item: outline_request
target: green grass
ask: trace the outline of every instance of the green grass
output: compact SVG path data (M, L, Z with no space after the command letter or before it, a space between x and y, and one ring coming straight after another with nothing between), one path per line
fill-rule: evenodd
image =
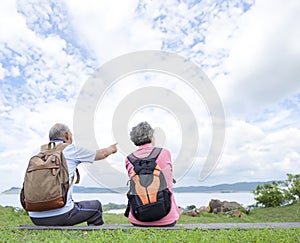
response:
M234 229L230 230L222 230L214 231L197 229L189 230L166 231L161 229L149 229L145 230L135 229L120 230L108 230L82 231L57 231L53 230L45 231L28 231L10 230L10 234L3 230L0 230L1 235L0 240L2 242L120 242L124 243L129 242L181 242L226 242L230 243L237 242L262 242L266 243L271 242L277 242L288 243L299 242L300 233L300 229L270 229L238 230Z
M225 230L203 230L199 229L187 230L183 229L179 230L168 231L163 229L129 229L85 231L52 230L42 231L16 230L13 226L24 225L32 225L27 213L22 210L17 212L12 208L6 208L0 207L0 237L0 242L132 242L181 242L231 242L283 242L300 243L300 228L294 229L255 229L239 230L235 229ZM180 224L212 223L233 222L237 223L250 222L300 222L300 202L297 204L283 207L271 208L262 208L254 209L249 215L245 215L241 218L233 218L225 215L203 214L197 217L181 216L178 222ZM130 222L122 215L104 213L104 219L106 224L126 224Z

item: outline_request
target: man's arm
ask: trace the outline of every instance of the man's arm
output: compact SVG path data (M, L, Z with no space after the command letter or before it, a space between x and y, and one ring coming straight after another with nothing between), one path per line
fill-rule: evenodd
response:
M95 160L100 160L105 158L112 154L117 152L117 148L116 144L113 144L106 148L96 150Z

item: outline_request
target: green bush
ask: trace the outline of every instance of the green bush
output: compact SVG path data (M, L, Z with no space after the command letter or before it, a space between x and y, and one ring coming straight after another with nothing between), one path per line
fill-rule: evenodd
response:
M296 202L299 201L300 195L300 174L297 175L287 174L288 178L286 181L273 181L272 184L266 184L257 186L257 187L253 192L255 196L254 198L258 203L263 205L265 207L272 207L281 206L287 204L291 204Z
M290 174L287 174L288 178L284 184L288 189L290 198L293 203L299 200L300 198L300 174L294 175Z
M259 185L257 186L256 190L253 191L254 195L256 195L256 197L254 199L266 207L272 207L281 206L285 201L285 195L284 191L280 188L276 182L271 183L273 184L269 184Z

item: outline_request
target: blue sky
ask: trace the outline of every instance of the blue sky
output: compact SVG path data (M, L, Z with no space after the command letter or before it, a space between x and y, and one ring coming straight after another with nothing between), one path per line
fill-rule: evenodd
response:
M285 0L183 1L139 1L135 0L121 1L96 1L92 0L80 1L44 1L0 1L0 137L0 192L12 186L21 186L28 159L47 139L48 130L57 121L66 123L72 128L74 110L77 98L82 87L90 75L100 66L118 56L135 51L146 50L161 50L176 53L194 62L204 71L216 88L222 101L226 116L226 138L221 159L213 172L206 180L201 182L197 179L207 153L211 136L211 124L205 107L199 98L176 80L164 77L162 82L159 77L146 78L139 76L123 80L113 87L98 105L98 111L95 118L97 137L100 147L110 144L114 140L111 136L111 118L116 103L138 87L146 87L150 84L160 85L180 94L199 118L198 127L200 142L197 157L190 170L179 180L178 185L210 185L243 181L263 181L285 179L287 173L300 173L300 112L300 30L298 26L300 6L299 0ZM181 134L176 121L162 110L152 110L137 112L129 123L128 128L140 119L152 121L154 126L159 125L164 129L167 139L166 146L171 150L174 160L181 145L175 138ZM114 157L110 158L110 162L123 172L124 155L120 153ZM98 186L99 183L92 180L85 168L82 168L83 180L82 185Z

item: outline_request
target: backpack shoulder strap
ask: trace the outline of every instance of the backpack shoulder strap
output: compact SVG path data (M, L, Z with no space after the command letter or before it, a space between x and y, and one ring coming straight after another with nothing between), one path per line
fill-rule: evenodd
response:
M76 179L75 184L78 184L80 181L80 176L78 168L77 167L75 171L76 173ZM74 177L73 175L72 182L73 184Z
M69 145L71 144L69 143L57 143L55 148L55 152L56 151L60 153L62 153L63 150ZM70 185L74 184L73 183L73 181L75 185L76 183L77 185L80 181L80 176L78 168L77 167L75 171L76 175L77 176L73 175ZM76 176L76 180L75 183L74 181L74 180Z
M162 148L154 147L153 149L147 158L154 158L156 160L161 152L162 150Z
M162 148L154 147L153 149L147 157L143 158L140 158L136 157L132 152L131 154L127 156L128 161L132 164L134 165L134 163L138 160L143 159L141 160L146 159L154 159L156 160L162 150Z
M139 159L140 158L138 158L135 156L134 155L132 152L131 154L127 156L128 161L132 164L134 164L135 161Z
M80 176L78 168L77 167L75 171L76 175L77 176L73 175L70 185L71 184L72 186L73 182L74 182L74 184L78 184L80 181ZM61 153L68 145L71 145L68 143L58 143L55 148L56 151ZM76 180L75 183L74 181L74 180L76 176Z
M54 150L58 152L62 152L64 148L65 149L68 145L71 145L68 143L56 143L53 141L51 141L47 144L45 144L41 146L41 152L49 151L50 150Z
M59 152L61 152L69 145L71 144L67 143L57 143L55 146L55 150Z

